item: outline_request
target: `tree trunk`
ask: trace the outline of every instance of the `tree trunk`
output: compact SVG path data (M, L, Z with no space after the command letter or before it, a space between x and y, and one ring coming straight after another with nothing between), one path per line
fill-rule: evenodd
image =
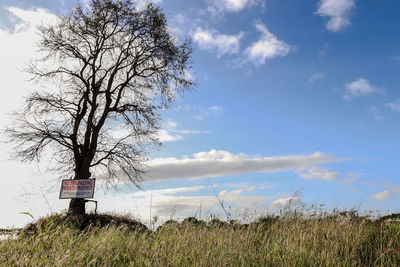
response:
M85 203L86 203L85 199L71 199L69 206L68 213L68 214L79 215L83 215L86 213L85 208ZM87 179L91 178L91 174L89 170L89 167L84 168L80 167L82 168L77 172L75 172L75 175L74 180Z
M84 215L85 213L85 199L71 199L69 206L68 212L69 214L78 215Z

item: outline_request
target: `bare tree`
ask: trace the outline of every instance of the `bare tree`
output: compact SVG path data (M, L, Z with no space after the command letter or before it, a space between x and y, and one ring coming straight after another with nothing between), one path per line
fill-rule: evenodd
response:
M37 84L44 86L27 97L23 110L16 113L15 124L5 130L15 146L14 157L26 162L40 161L44 151L50 151L56 163L57 171L74 179L86 179L91 177L91 172L108 172L109 182L115 181L116 173L122 173L138 186L143 169L142 163L149 145L159 144L156 133L159 128L160 111L168 107L179 93L191 88L196 84L188 76L192 48L190 40L180 41L170 33L165 16L159 8L150 4L139 10L131 0L91 0L88 7L76 6L68 14L60 16L58 22L54 25L40 27L40 38L38 57L27 67ZM69 206L69 213L85 214L85 203L83 199L72 199Z

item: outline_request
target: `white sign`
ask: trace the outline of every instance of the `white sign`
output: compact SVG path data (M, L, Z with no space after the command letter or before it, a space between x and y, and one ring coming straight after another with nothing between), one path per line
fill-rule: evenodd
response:
M62 182L60 194L59 198L62 199L87 198L93 198L94 194L95 183L95 179L85 179L75 180L69 179L67 180L62 180Z

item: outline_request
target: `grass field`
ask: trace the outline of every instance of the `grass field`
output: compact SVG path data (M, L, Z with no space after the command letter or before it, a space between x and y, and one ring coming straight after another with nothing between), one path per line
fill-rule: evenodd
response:
M262 218L248 225L243 225L233 221L228 223L215 220L207 222L199 221L194 218L189 218L180 223L173 221L168 221L153 231L148 230L144 225L125 217L105 215L92 215L80 218L56 215L41 219L20 231L17 238L10 238L0 241L0 262L2 266L183 266L394 266L400 266L400 222L395 220L378 220L372 221L364 217L352 216L330 215L314 218L306 218L298 214L291 213L283 216Z

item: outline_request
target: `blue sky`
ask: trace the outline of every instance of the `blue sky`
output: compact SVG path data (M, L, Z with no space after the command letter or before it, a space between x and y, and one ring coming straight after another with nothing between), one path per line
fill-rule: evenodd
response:
M240 217L246 210L255 216L276 212L290 204L300 209L306 209L312 205L324 204L326 208L377 210L381 213L399 212L400 191L399 168L400 135L400 67L399 2L395 0L378 1L334 0L297 1L293 0L248 0L180 1L158 0L153 2L162 7L167 16L172 32L180 38L191 36L194 46L192 75L199 85L194 91L185 93L163 116L163 125L160 137L164 144L161 148L150 152L149 170L141 192L132 186L119 186L119 192L96 190L100 211L129 213L147 223L153 214L163 218L199 215L204 218L216 214L224 218L216 193L235 216ZM56 15L65 11L77 1L5 1L0 4L0 26L3 87L11 92L9 98L1 98L1 114L3 122L7 120L6 113L17 109L32 85L26 82L26 75L18 70L35 53L36 25L53 21ZM20 225L30 220L18 212L28 211L37 217L67 208L68 200L58 200L59 182L43 170L45 163L41 167L25 165L7 159L7 148L3 148L1 163L5 174L0 184L2 193L1 200L7 203L7 218L0 221L1 226Z

